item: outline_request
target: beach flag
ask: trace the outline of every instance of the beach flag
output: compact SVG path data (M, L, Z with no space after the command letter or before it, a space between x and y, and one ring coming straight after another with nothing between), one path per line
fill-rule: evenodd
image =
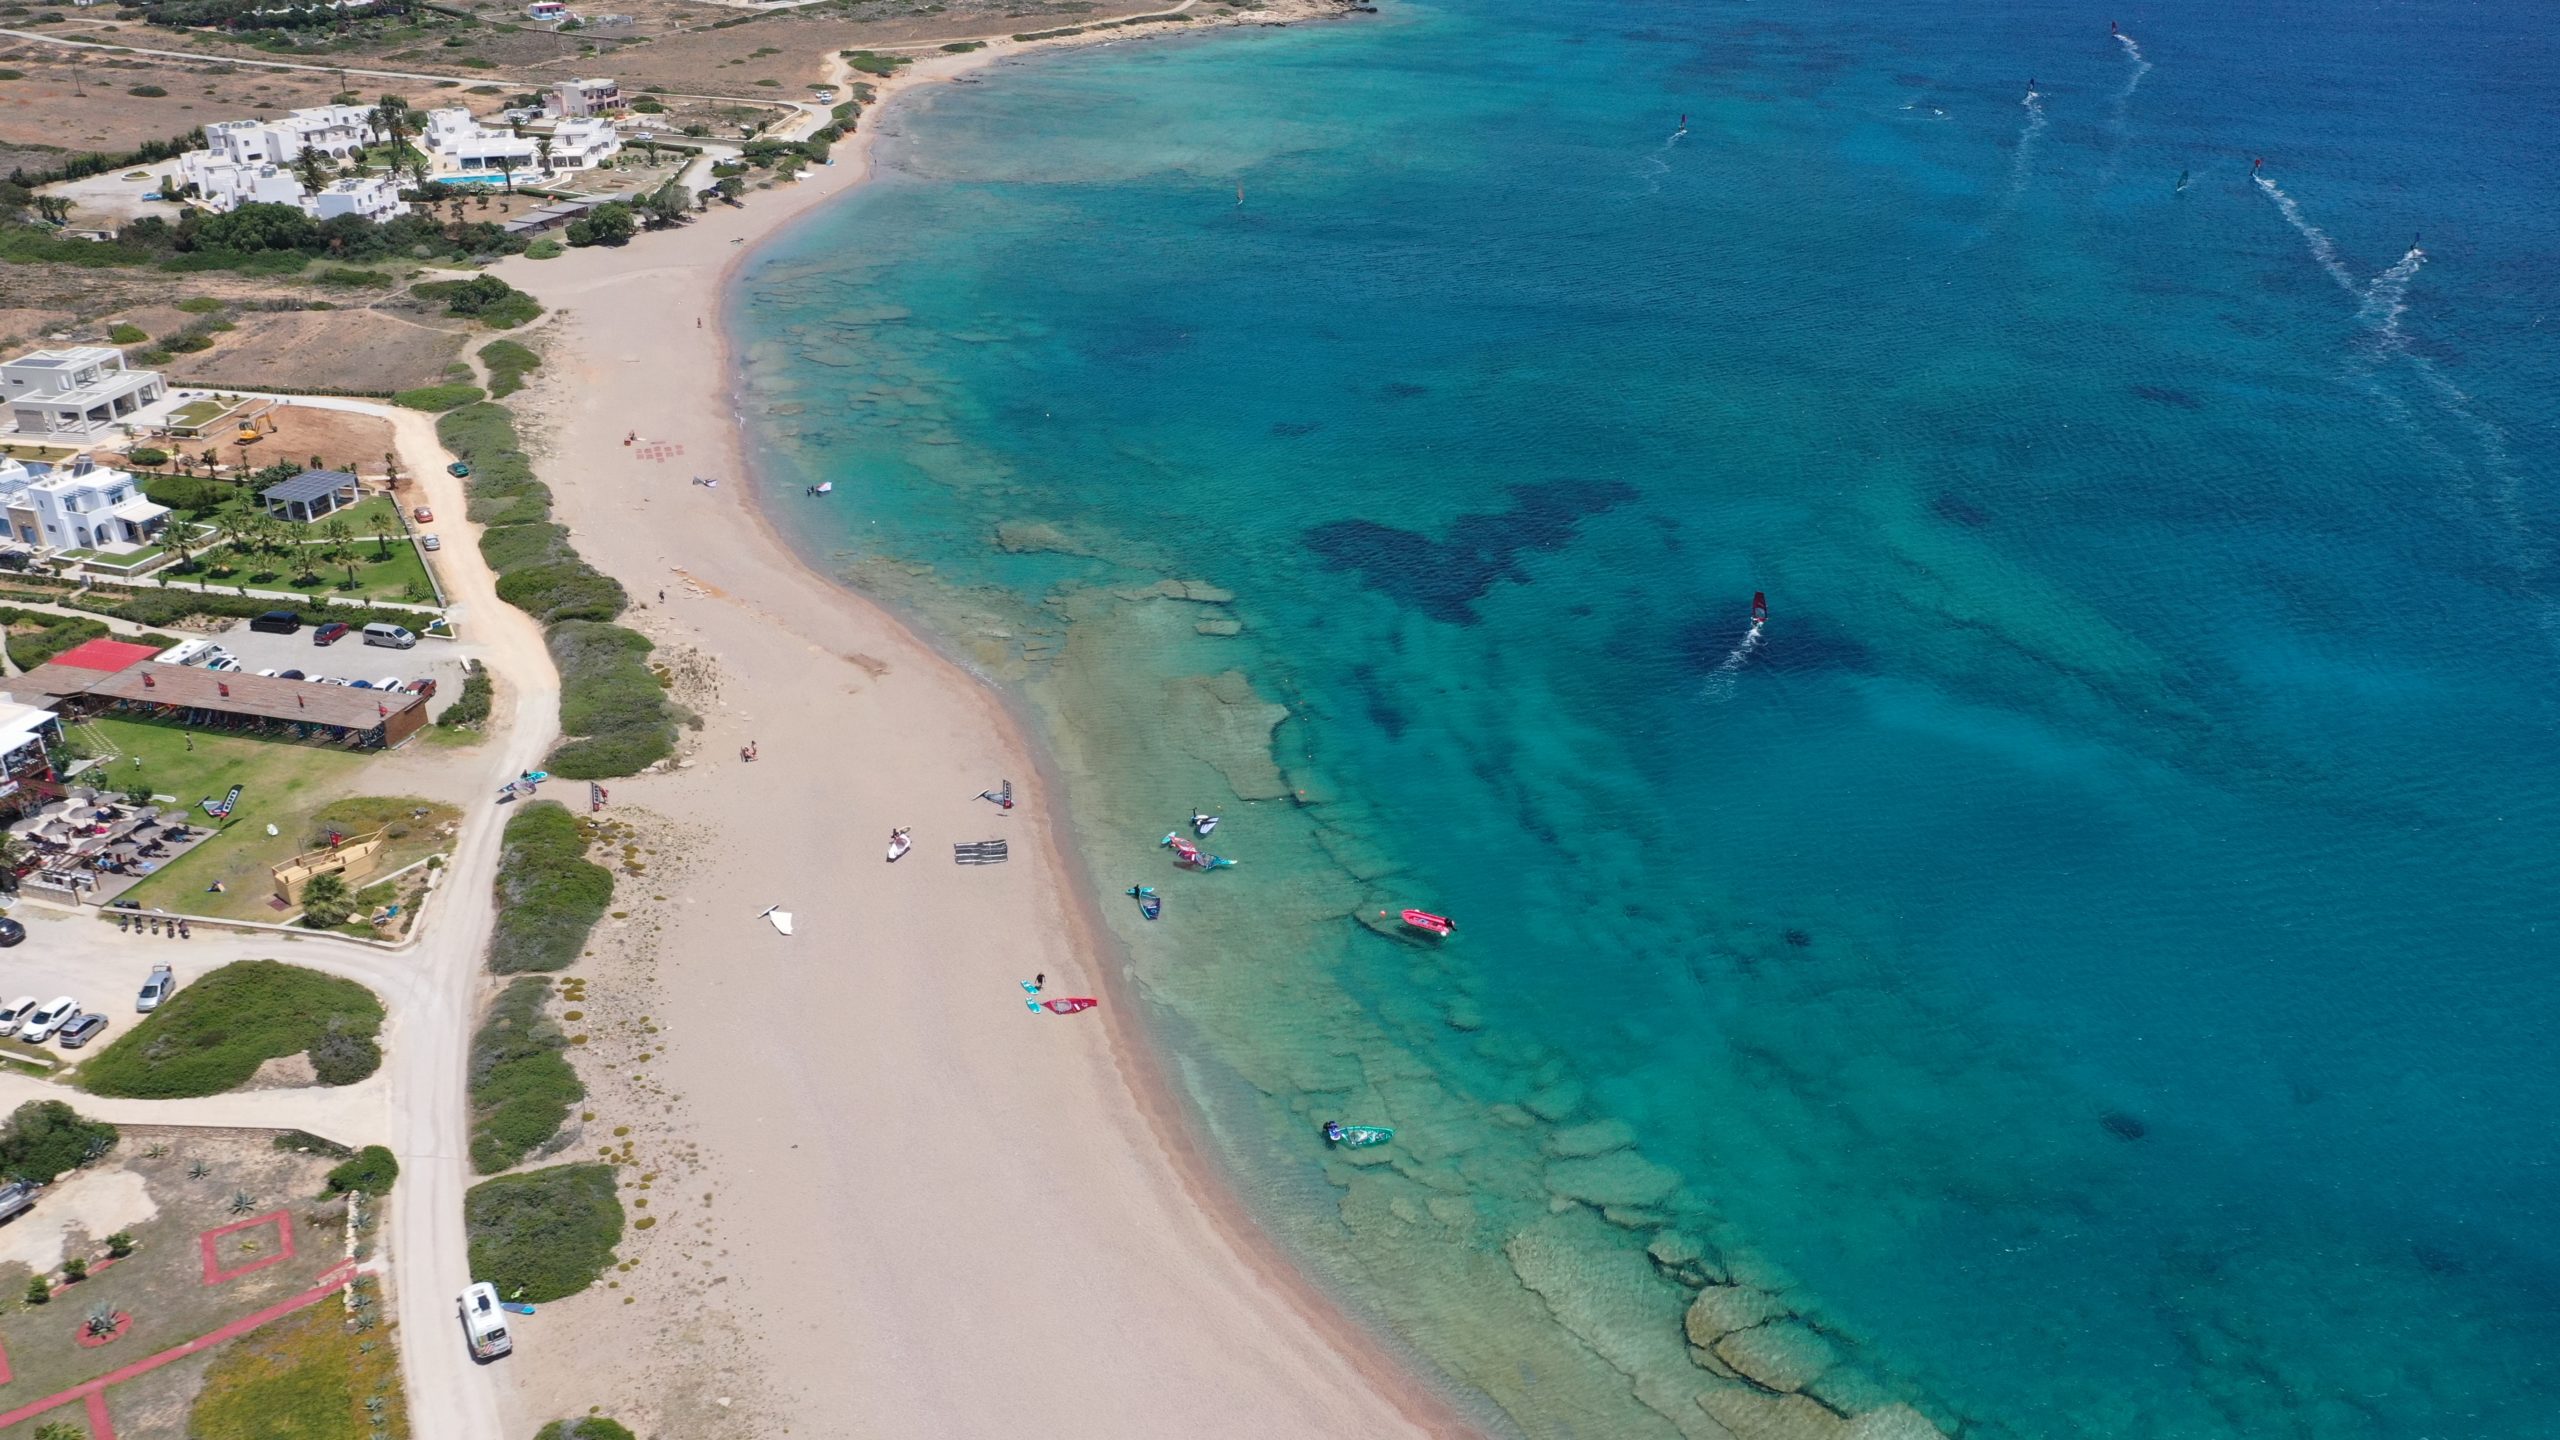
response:
M156 680L152 675L147 672L143 674L142 679L145 688L156 688Z
M378 716L387 716L387 708L383 703L378 701L377 704L377 710Z
M228 697L230 693L227 682L218 681L217 686L219 694L224 697Z

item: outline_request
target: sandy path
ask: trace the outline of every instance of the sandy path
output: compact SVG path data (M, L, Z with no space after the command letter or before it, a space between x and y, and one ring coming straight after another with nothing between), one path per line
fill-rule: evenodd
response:
M530 404L544 438L541 468L582 550L651 607L634 622L717 658L722 695L690 766L615 785L615 804L638 804L708 832L673 895L657 981L673 1023L653 1072L683 1097L716 1187L720 1289L702 1292L753 1336L765 1369L760 1432L828 1436L1379 1436L1461 1429L1298 1284L1194 1175L1148 1065L1117 1053L1101 1017L1030 1016L1017 982L1045 970L1051 995L1096 993L1086 925L1045 827L1048 802L1015 723L992 695L871 606L804 570L761 529L738 486L701 489L689 477L739 473L716 322L718 286L739 245L861 178L866 157L851 143L815 178L620 249L503 266L500 273L560 312L539 337L548 357ZM1007 866L957 867L948 846L1001 835L1013 843ZM935 83L1003 51L922 61L898 85ZM891 825L914 826L917 851L893 868L880 850ZM1022 797L1011 817L970 796L1006 776ZM784 939L755 918L776 901L798 912L798 935ZM578 1330L598 1350L639 1340L638 1325ZM685 451L656 462L621 443L632 429ZM537 1423L568 1394L536 1393L514 1418Z

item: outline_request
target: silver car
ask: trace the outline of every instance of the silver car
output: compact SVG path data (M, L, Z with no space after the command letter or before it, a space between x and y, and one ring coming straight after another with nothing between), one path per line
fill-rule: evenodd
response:
M148 1013L158 1008L175 988L174 972L170 966L160 965L153 968L137 996L137 1012Z

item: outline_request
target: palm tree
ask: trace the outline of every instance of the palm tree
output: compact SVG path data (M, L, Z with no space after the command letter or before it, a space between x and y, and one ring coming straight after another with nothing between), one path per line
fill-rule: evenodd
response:
M546 177L552 172L553 139L549 135L536 137L536 149L540 167Z
M257 514L238 508L230 508L217 513L214 522L218 538L245 560L260 532Z
M293 160L293 167L298 177L307 191L317 192L325 188L328 181L328 168L325 159L317 149L305 147Z
M400 473L396 452L384 452L384 473L387 481L396 486Z
M353 527L342 513L328 518L322 528L322 533L330 548L329 552L333 558L342 557L354 536Z
M506 194L513 195L512 174L517 162L512 155L502 154L496 157L496 162L502 173Z

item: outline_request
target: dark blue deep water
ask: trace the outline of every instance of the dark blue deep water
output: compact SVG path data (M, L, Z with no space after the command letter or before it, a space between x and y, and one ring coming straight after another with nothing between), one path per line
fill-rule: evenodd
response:
M1905 1435L2431 1438L2560 1435L2560 946L2557 460L2560 456L2560 26L2540 3L1956 5L1394 0L1375 20L1117 46L998 69L886 116L886 177L767 251L732 295L769 506L817 558L915 614L1036 705L1074 790L1080 835L1175 1068L1256 1208L1308 1265L1497 1424L1538 1436ZM1227 812L1217 876L1174 873L1153 840L1198 805ZM1327 1116L1396 1126L1395 1146L1327 1155L1308 1132ZM1413 903L1458 917L1450 943L1423 946L1377 915ZM1168 897L1149 926L1115 892L1143 879ZM1760 644L1742 646L1753 591L1775 612Z

